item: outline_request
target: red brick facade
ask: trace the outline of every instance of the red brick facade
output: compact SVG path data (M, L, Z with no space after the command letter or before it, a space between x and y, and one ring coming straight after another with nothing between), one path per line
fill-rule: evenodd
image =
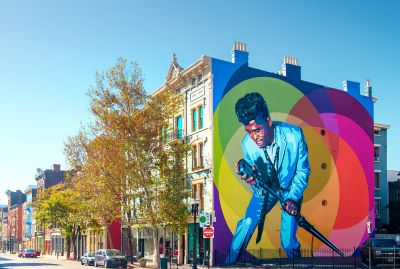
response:
M21 243L23 240L23 209L22 204L18 204L20 205L15 205L9 208L8 217L8 238L13 238L14 240L13 241L17 243Z

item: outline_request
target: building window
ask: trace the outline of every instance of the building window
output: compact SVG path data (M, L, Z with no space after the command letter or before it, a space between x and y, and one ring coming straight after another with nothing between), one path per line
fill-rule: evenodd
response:
M199 163L201 167L204 167L204 145L205 144L201 143L199 145L199 159L200 163Z
M198 106L198 107L193 109L191 113L192 123L192 132L194 132L200 129L204 128L204 107L202 106Z
M197 145L193 145L192 150L192 169L193 169L198 167L198 163L196 162L198 161L197 154Z
M375 187L376 189L380 189L380 174L379 172L375 172Z
M375 135L379 136L380 134L380 130L378 129L374 129L374 135Z
M375 162L379 162L380 160L380 147L378 146L374 146L374 160Z
M194 170L203 168L205 163L204 152L204 143L202 142L192 146L192 169Z
M200 129L204 128L204 108L205 107L201 106L199 108L199 127Z
M381 216L381 200L379 199L375 199L375 214L376 218L380 218Z
M198 199L199 201L199 210L204 210L204 184L199 182L200 183L192 183L192 198L194 199Z
M192 78L191 83L193 87L196 83L196 78Z
M197 191L197 185L199 184L193 184L192 187L192 197L193 199L197 199L198 198Z
M198 130L198 114L197 109L193 109L192 112L192 131L194 132Z
M199 186L199 197L200 203L199 207L200 205L200 210L204 210L204 194L203 196L204 190L203 183L200 183Z
M200 83L202 79L202 74L199 74L197 79L198 81L198 83Z
M182 120L182 116L178 116L176 119L176 130L177 134L176 135L178 139L183 139L183 130L182 126L183 126Z

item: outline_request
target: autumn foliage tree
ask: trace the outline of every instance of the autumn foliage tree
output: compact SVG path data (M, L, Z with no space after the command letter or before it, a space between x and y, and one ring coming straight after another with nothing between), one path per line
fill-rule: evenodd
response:
M124 164L118 155L119 151L118 146L112 138L105 135L99 135L94 137L83 130L81 130L78 135L68 138L65 149L66 156L70 164L74 167L79 170L72 179L72 183L83 199L91 205L91 213L100 223L105 224L108 230L110 223L121 218L121 198L124 190L122 183L124 176ZM113 248L112 238L108 235L109 244Z
M100 221L107 223L121 216L129 227L145 227L153 229L153 247L155 251L155 260L159 261L158 228L167 226L177 231L182 231L185 227L188 213L185 201L188 196L185 186L186 171L184 161L188 149L184 142L173 145L166 143L166 130L171 129L170 122L183 104L183 97L167 90L149 96L144 89L141 70L137 64L129 62L124 59L119 59L117 63L107 71L97 73L95 86L91 88L88 94L90 98L90 109L94 116L95 121L83 128L78 135L68 138L65 149L68 161L78 172L75 179L82 188L83 196L89 200ZM132 251L132 234L129 228L129 243Z

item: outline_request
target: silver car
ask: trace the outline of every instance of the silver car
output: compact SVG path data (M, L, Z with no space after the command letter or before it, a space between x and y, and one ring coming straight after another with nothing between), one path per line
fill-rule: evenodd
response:
M115 249L99 249L95 254L95 258L94 263L95 267L101 265L105 268L121 267L126 268L127 266L127 260L126 258L119 250Z
M94 259L95 261L94 254L93 252L89 252L85 253L85 254L81 256L80 260L82 265L86 264L89 265L94 265Z

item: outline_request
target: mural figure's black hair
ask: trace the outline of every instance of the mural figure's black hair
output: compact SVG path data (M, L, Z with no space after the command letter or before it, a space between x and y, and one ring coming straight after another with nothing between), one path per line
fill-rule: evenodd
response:
M238 120L244 125L248 125L250 121L254 120L260 124L267 120L269 116L269 112L268 107L263 97L259 93L253 92L246 95L238 100L235 106L235 109Z

